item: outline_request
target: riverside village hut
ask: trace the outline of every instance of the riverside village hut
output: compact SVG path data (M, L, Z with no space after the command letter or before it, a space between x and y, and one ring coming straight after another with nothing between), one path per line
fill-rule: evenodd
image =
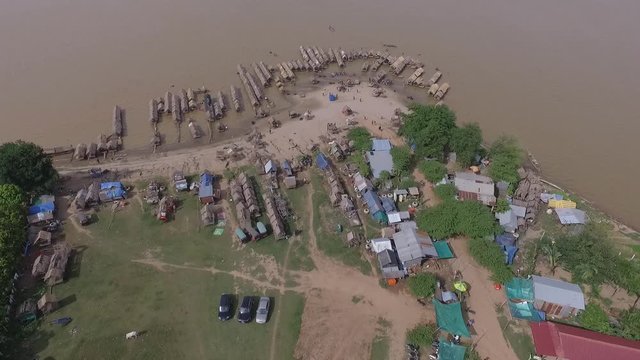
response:
M478 201L488 206L492 206L496 204L495 185L492 179L488 177L471 173L463 172L457 172L455 175L454 184L458 192L459 198L463 200L471 200Z
M585 309L585 298L581 289L578 285L551 278L532 275L534 298L534 304L535 308L544 312L547 317L564 318L574 315Z
M214 192L213 183L214 179L212 174L206 169L200 176L200 180L199 185L198 194L201 204L209 204L215 202L214 196Z

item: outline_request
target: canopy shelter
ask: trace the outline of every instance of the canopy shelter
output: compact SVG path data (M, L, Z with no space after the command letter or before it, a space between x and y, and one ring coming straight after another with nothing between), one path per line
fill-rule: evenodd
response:
M527 279L514 277L505 285L505 290L509 306L512 316L530 321L537 322L542 321L543 317L538 310L535 309L534 304L534 288L532 279Z
M447 259L454 258L454 255L449 245L446 241L434 241L433 244L438 255L439 260L440 259Z
M464 360L465 357L466 347L449 342L444 339L440 339L439 345L438 347L439 351L438 356L438 360Z
M470 337L470 333L466 326L466 323L463 317L462 310L460 301L448 304L445 304L435 299L432 302L435 309L437 325L440 329L449 333L466 337Z

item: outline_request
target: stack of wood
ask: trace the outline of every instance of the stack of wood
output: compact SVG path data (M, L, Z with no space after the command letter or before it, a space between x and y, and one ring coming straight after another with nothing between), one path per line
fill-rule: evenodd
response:
M526 208L526 214L524 220L529 221L533 221L540 209L540 194L544 191L544 187L540 177L530 170L525 171L521 170L520 172L522 179L518 185L513 197L513 205L522 206Z

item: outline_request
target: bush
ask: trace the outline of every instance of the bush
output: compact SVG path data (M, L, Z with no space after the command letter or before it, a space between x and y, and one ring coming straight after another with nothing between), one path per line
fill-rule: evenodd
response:
M401 146L399 147L393 147L390 152L392 157L393 165L393 171L398 175L408 174L413 167L413 155L410 149L406 146Z
M445 166L441 163L437 161L433 160L425 160L420 162L419 167L420 172L423 174L428 181L435 184L442 180L446 174L447 171Z
M415 276L410 277L407 282L408 287L415 296L419 298L423 298L432 296L435 292L436 285L437 279L433 274L427 273L422 273Z
M349 130L347 134L347 139L354 141L354 148L360 151L370 151L372 147L371 135L366 128L361 127L357 127Z
M457 161L463 168L473 164L475 157L479 150L482 142L482 133L478 123L472 123L470 124L466 124L459 128L453 130L450 146L453 151L456 152L457 157Z
M412 345L426 347L430 348L431 344L437 339L437 326L432 323L428 323L423 325L419 325L412 329L407 332L407 342Z
M39 194L53 190L58 177L57 171L53 167L51 158L44 154L43 149L36 144L20 141L2 144L0 147L0 184L14 184L27 194Z
M511 280L514 275L511 269L505 264L505 256L498 244L491 240L478 238L474 238L469 241L469 251L473 258L482 266L488 269L492 273L491 280L497 283L504 284Z
M585 310L578 315L578 321L582 327L595 331L607 334L611 334L613 330L608 317L604 310L596 303L591 302L585 306Z
M427 209L418 213L416 219L420 229L426 231L435 239L442 239L457 235L464 235L470 237L483 237L497 234L500 230L496 222L494 216L488 208L480 203L472 201L445 201L435 206Z
M620 322L622 327L622 335L626 338L636 340L640 340L640 310L634 309L630 309L623 312L620 318Z
M456 187L452 184L442 184L435 187L434 188L434 192L441 200L445 201L454 199L457 194L457 190Z
M491 161L489 168L489 174L495 181L504 181L509 183L513 186L518 183L519 179L518 170L522 163L524 154L517 141L515 138L505 136L501 136L493 143L489 150L489 154Z
M510 209L510 205L506 199L502 198L501 198L497 200L496 204L495 209L494 209L496 213L502 213L507 211Z
M357 168L361 175L365 177L369 177L373 174L369 166L362 153L356 153L352 155L352 161Z
M455 127L456 118L455 113L446 106L422 105L415 104L410 107L411 113L403 115L404 121L399 133L406 138L408 144L415 144L416 153L422 157L431 157L439 159L443 159L445 150L447 149L451 135Z

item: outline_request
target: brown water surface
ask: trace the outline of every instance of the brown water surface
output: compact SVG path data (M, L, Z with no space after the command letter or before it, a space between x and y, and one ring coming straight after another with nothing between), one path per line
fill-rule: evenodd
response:
M0 3L0 142L24 138L48 146L94 141L98 132L110 133L111 111L116 102L127 109L129 146L146 144L150 136L147 106L149 98L160 96L173 85L180 88L205 86L226 91L230 84L240 85L235 72L235 64L263 60L268 63L298 57L297 47L302 44L326 47L380 47L384 42L398 45L397 52L418 55L429 67L440 66L453 88L447 99L462 121L478 121L489 139L503 133L514 134L542 163L545 175L574 190L630 224L640 227L637 204L640 198L636 179L640 178L638 92L640 85L640 2L633 0L541 0L537 1L507 0L465 1L402 0L393 2L380 0L269 1L141 0L80 1L76 0L7 0Z

